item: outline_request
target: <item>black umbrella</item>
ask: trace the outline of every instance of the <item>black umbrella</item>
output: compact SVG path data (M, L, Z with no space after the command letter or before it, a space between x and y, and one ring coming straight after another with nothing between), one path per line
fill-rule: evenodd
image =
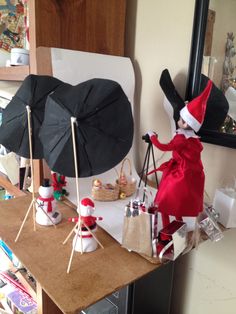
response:
M39 130L43 121L45 105L47 96L59 86L64 83L57 79L49 76L28 75L25 79L20 87L6 108L3 113L2 122L0 129L0 143L8 149L23 157L30 158L28 128L27 113L26 106L30 106L31 116L33 158L38 159L43 158L43 152L42 145L38 137Z
M117 82L105 79L91 79L75 86L67 84L60 87L48 97L45 109L45 117L39 135L44 148L44 156L50 168L54 171L69 177L76 177L74 162L73 151L71 117L76 117L76 122L75 132L76 138L76 153L78 161L78 177L86 177L102 173L110 169L119 163L127 154L132 144L133 134L133 121L131 107L127 97L120 86Z
M215 130L219 130L220 127L223 123L228 113L229 105L225 96L221 90L213 83L210 95L208 99L204 121L199 131L203 129ZM184 101L181 97L176 90L168 70L166 68L162 73L160 79L160 85L165 95L173 108L173 119L175 120L176 126L180 116L180 111L185 105ZM201 73L201 83L200 90L199 94L204 90L209 80L210 79Z
M206 110L205 117L203 124L200 129L200 131L203 129L214 130L218 131L224 122L227 115L229 109L229 105L227 100L223 92L213 84L209 98L208 98ZM202 74L201 75L201 80L200 93L204 90L209 80L209 78Z
M172 80L170 75L168 69L166 69L162 72L159 83L166 97L170 103L173 108L173 119L175 120L176 126L177 128L177 123L180 117L180 110L185 106L185 102L184 101L175 88L175 87Z

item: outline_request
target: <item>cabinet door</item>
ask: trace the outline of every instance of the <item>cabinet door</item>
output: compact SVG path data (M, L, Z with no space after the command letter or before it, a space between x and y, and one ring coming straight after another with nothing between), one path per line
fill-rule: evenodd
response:
M30 45L32 49L41 46L62 48L123 56L124 52L125 12L126 14L126 0L62 0L31 0L29 3L30 25Z

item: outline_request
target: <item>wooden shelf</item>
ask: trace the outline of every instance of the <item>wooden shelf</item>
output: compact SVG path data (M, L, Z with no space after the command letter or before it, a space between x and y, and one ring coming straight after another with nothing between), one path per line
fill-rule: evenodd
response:
M15 196L16 197L25 196L26 194L15 186L11 184L11 182L6 179L2 176L0 176L0 186L2 187L10 193L10 194Z
M37 291L39 309L38 314L54 314L56 313L73 314L77 313L123 287L133 282L151 272L161 266L149 262L142 257L123 248L102 229L98 228L96 235L103 245L104 249L99 248L94 252L86 254L75 253L73 258L71 270L69 274L66 272L71 251L72 245L72 239L70 239L66 245L61 245L71 230L73 226L68 222L68 218L74 216L75 211L59 201L57 205L62 214L63 218L62 222L58 224L56 229L52 227L46 227L37 225L37 230L33 232L33 224L31 219L28 220L17 243L15 241L15 237L31 200L31 196L28 196L3 202L0 207L0 236L27 269L37 281L37 285L41 286L43 295L40 295ZM50 300L57 306L57 311L45 307L46 297ZM39 310L42 305L44 310Z
M13 81L22 81L26 78L25 77L29 75L30 71L29 65L25 65L27 66L18 66L4 67L0 67L0 80Z

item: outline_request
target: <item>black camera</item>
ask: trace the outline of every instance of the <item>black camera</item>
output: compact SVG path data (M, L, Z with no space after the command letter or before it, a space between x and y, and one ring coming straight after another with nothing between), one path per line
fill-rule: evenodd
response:
M148 134L146 134L142 136L142 140L143 140L147 143L151 143L151 142L150 138Z

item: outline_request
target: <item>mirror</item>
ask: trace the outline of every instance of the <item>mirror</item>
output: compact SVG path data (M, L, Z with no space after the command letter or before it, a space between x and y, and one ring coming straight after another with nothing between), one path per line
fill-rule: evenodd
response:
M226 117L223 122L217 130L203 128L199 131L202 141L227 147L236 148L236 40L234 37L236 34L236 21L235 17L236 7L236 0L196 0L195 5L195 10L193 28L191 52L186 94L186 99L190 100L195 97L200 93L201 80L203 74L211 79L217 88L223 92L229 104L229 109Z

